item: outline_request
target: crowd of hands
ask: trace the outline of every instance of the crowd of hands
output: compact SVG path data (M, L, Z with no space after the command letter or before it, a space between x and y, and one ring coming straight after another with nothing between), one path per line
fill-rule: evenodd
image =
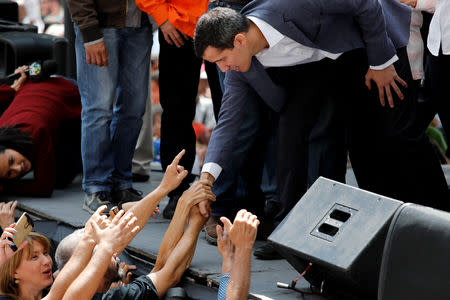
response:
M106 206L100 207L86 222L83 235L68 263L59 272L46 298L51 299L62 299L78 297L89 300L94 295L112 257L117 257L127 246L145 225L156 209L158 204L171 190L175 189L189 173L178 164L185 151L179 153L168 167L160 184L155 190L138 202L124 204L122 209L114 216L105 214ZM173 218L161 244L155 266L149 276L158 291L160 297L180 280L183 273L188 267L193 257L199 233L208 219L210 212L210 205L215 199L209 181L200 180L193 183L180 198ZM230 273L230 279L227 291L227 299L247 299L250 279L250 265L251 251L255 240L259 222L256 216L245 210L240 210L232 223L228 218L222 216L223 227L217 225L218 239L218 250L223 257L222 273ZM26 241L14 252L9 246L14 244L16 230L14 220L14 211L17 205L17 201L0 204L0 224L4 231L0 238L0 265L25 247ZM111 287L130 283L131 270L136 267L122 264L125 276L121 282L114 283Z

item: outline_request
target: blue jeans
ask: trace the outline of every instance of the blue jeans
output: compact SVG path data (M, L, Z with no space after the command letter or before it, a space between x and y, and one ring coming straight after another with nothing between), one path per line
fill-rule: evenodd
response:
M142 119L148 94L150 55L152 43L152 33L150 25L137 28L103 28L104 41L108 54L108 67L100 67L87 64L85 49L79 29L75 26L76 39L75 44L77 67L77 79L82 101L82 139L81 146L83 165L83 190L89 194L101 191L110 191L127 189L132 187L132 160L137 140L142 124Z

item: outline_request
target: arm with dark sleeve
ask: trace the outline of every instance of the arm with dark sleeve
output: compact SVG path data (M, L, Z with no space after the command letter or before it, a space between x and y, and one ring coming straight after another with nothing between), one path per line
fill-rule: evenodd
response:
M223 168L226 167L231 153L242 122L244 117L244 110L248 97L255 93L252 87L247 82L242 75L236 72L227 72L224 81L224 91L218 122L212 133L205 159L205 163L212 162L217 164Z
M5 84L1 84L3 85L0 85L0 115L3 113L13 100L16 92L15 91L14 89L9 86Z
M77 26L80 30L83 38L83 42L86 43L98 40L104 37L100 29L99 24L98 17L94 0L68 0L67 2L73 21Z
M369 65L374 66L378 66L384 64L396 55L396 48L402 47L407 45L409 36L409 29L411 14L410 8L394 0L343 0L333 1L319 0L321 12L325 14L346 14L351 15L358 24L361 32L362 38L365 44Z

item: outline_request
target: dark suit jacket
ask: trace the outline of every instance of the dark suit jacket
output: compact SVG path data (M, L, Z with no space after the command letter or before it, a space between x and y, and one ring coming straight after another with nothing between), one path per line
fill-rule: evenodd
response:
M396 48L404 47L408 44L411 12L408 7L393 0L253 0L240 11L245 15L257 17L272 25L278 31L303 45L333 53L339 53L365 47L367 53L369 64L374 66L384 64L396 54ZM273 83L261 64L254 57L250 69L244 73L231 71L227 72L224 83L224 93L218 123L212 134L204 163L213 162L225 167L233 147L233 142L238 133L244 113L242 109L249 95L256 92L274 111L280 111L284 103L284 90Z

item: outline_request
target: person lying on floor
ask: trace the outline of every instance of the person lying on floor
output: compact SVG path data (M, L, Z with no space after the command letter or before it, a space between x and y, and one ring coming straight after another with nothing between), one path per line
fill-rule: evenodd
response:
M37 82L26 78L25 71L28 67L24 66L15 70L22 75L11 86L4 84L0 85L0 112L3 112L0 117L0 190L9 194L42 197L50 197L55 187L63 187L71 182L74 177L81 171L81 155L80 151L81 131L80 123L81 111L81 103L79 91L75 84L61 77L53 77ZM33 170L33 175L27 179L22 177Z

